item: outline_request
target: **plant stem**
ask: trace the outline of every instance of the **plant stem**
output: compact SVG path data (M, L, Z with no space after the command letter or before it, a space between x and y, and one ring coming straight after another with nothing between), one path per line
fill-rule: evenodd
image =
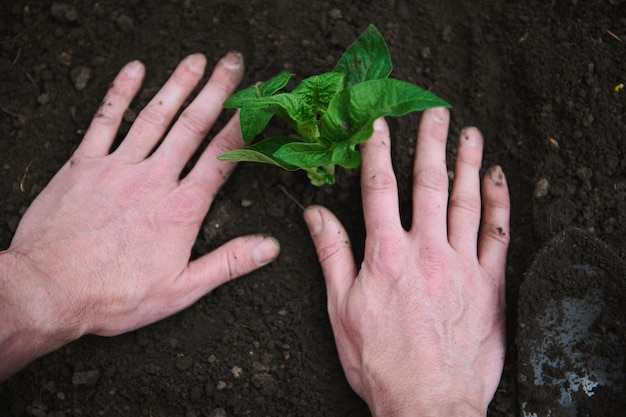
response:
M329 164L322 167L304 168L307 172L308 177L312 184L319 187L325 184L332 185L335 183L334 170L335 172L335 164Z

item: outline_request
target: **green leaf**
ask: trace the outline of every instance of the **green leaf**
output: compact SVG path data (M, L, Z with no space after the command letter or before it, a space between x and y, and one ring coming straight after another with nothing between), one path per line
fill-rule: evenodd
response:
M293 142L285 144L275 151L274 156L284 162L302 168L313 168L323 166L332 162L332 154L330 151L330 143L315 143Z
M226 108L240 108L249 103L256 100L257 98L271 96L275 94L280 90L285 87L294 74L284 71L271 78L271 79L257 85L245 89L233 94L225 101L223 106Z
M249 105L242 108L240 114L240 122L242 134L245 143L249 143L264 130L271 119L278 110L277 107L257 107Z
M218 156L218 160L234 162L257 162L275 165L287 170L292 171L298 169L299 167L288 163L275 156L276 151L286 144L293 142L301 143L297 138L285 137L272 137L246 147L246 148L233 150Z
M310 77L302 81L291 93L302 98L306 104L311 110L313 114L324 113L327 109L329 103L343 88L345 74L336 72L332 72Z
M305 101L298 96L288 93L281 93L270 96L258 97L248 101L242 105L240 116L243 140L247 143L263 131L273 116L278 115L284 119L297 130L306 131L305 126L313 124L316 132L317 128L315 121L315 117L310 108Z
M402 81L388 78L393 68L388 49L382 36L372 24L345 52L332 72L306 78L290 93L280 92L294 75L287 72L283 72L265 82L236 93L223 106L241 108L240 114L242 131L245 141L249 142L263 131L274 115L279 116L295 129L298 137L273 137L220 156L220 160L259 162L275 165L287 170L304 169L313 185L333 184L335 164L351 169L358 167L362 161L356 146L372 137L374 120L383 116L399 116L437 106L450 107L448 103L431 93L415 85Z
M332 148L332 155L331 159L333 164L339 165L345 168L356 168L360 166L361 162L361 156L358 151L355 150L355 145L348 142L344 142L338 144Z
M291 93L282 93L271 96L259 98L244 107L244 109L249 108L256 112L270 114L275 114L287 121L306 141L314 141L317 136L319 136L317 128L317 120L308 102L302 96Z
M290 122L305 123L315 118L309 105L302 97L289 93L281 93L272 96L261 98L255 103L255 106L263 107L266 106L277 106L285 114L278 114Z
M352 45L348 47L337 63L334 71L345 74L345 86L349 87L365 81L387 78L392 70L392 63L389 51L383 37L380 33L373 25L369 25L367 29L362 33Z
M345 89L331 101L328 110L320 120L321 124L322 136L334 142L348 141L353 145L366 141L371 135L373 131L372 125L375 119L385 116L399 117L414 111L421 111L434 107L451 107L448 103L430 92L410 83L394 79L383 79L367 81Z
M273 96L287 84L294 74L283 71L269 80L236 93L226 100L223 106L226 108L241 108L241 112L240 116L242 135L245 142L249 143L264 130L271 119L282 108L278 105L265 103L261 102L264 98Z

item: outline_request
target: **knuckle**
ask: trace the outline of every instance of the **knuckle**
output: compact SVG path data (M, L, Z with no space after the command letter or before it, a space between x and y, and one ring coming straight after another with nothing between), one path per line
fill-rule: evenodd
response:
M317 251L319 260L322 265L328 264L333 262L333 260L340 256L341 253L350 248L350 243L348 239L342 233L341 238L330 242L321 242L318 247Z
M173 197L168 199L161 213L162 219L164 223L182 225L201 222L203 217L202 211L198 209L199 196L198 195L198 190L191 187L181 187L180 192L176 193Z
M433 167L432 167L418 169L415 173L414 178L414 185L419 188L424 188L439 192L442 191L447 191L449 183L449 179L446 171Z
M226 267L227 275L228 279L234 279L237 275L237 268L235 256L237 256L229 250L226 254L225 258L226 262L225 262L227 269Z
M191 135L199 137L203 137L207 135L209 129L204 119L197 112L187 109L180 116L177 123L181 125L183 129L190 133Z
M216 78L211 81L211 88L214 92L219 93L219 96L225 100L232 92L234 88L234 83L232 79L227 76Z
M211 146L215 149L215 151L218 155L225 153L234 149L240 148L244 143L239 130L233 128L227 127L220 132L211 142Z
M169 121L165 115L161 110L162 103L150 103L140 112L137 118L139 120L150 125L160 128L165 128L169 122Z
M239 81L238 76L231 71L226 69L222 67L218 67L211 77L208 83L208 87L215 92L219 92L221 97L223 95L224 100L229 96L236 87Z
M486 237L495 241L505 247L508 247L510 240L510 235L507 229L503 226L497 224L489 223L483 223L481 230L481 234L487 235Z
M374 193L384 193L397 188L395 174L391 173L383 172L379 170L376 171L368 172L365 180L363 183L363 187L367 192Z
M426 278L441 276L445 267L446 262L445 258L445 254L439 241L434 238L425 238L420 245L419 252L419 257L422 267L426 274Z
M510 200L507 193L503 193L505 194L497 195L489 199L487 203L491 209L492 208L503 211L508 212L510 209Z
M231 280L242 275L243 271L242 263L242 259L240 259L239 251L234 247L229 247L224 253L225 259L226 271L228 279Z
M96 114L94 118L94 122L101 125L110 126L117 126L119 117L116 113L115 107L111 101L104 101L101 105Z
M141 175L136 177L134 181L129 185L126 192L128 196L132 196L136 198L145 196L154 191L159 185L159 181L154 177L150 175Z
M454 191L450 197L449 203L451 208L457 208L470 213L475 214L480 213L481 209L481 199L474 194L470 193L456 192L456 194Z
M402 237L395 230L389 229L377 229L376 236L366 241L367 249L367 253L373 254L368 259L369 267L377 274L381 274L392 280L399 279L405 274L407 262L410 260L406 257L411 253L405 250L406 246Z

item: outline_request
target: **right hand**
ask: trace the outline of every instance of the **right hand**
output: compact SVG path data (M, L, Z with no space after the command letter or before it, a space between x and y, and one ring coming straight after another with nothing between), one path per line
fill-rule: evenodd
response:
M362 146L363 165L361 173L365 224L367 233L364 259L359 272L356 267L346 232L336 217L326 209L318 206L308 208L304 215L316 247L326 280L328 297L328 309L341 362L351 387L368 403L373 416L484 416L500 380L505 354L505 263L509 237L509 197L505 179L500 167L491 168L482 182L483 200L481 225L481 203L479 170L481 165L483 141L478 129L466 128L461 135L453 187L448 201L448 179L445 157L449 118L448 110L439 108L424 112L418 136L413 188L413 226L406 232L400 222L396 181L391 163L389 130L383 119L376 121L373 137Z

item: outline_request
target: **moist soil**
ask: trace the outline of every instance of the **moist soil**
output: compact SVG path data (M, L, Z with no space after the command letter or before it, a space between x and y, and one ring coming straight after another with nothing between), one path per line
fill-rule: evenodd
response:
M120 130L120 140L134 118L185 55L202 51L213 64L229 50L240 50L247 60L243 86L267 79L282 69L304 76L330 71L343 50L372 22L384 35L394 61L394 76L430 89L453 105L448 160L452 170L458 133L466 125L478 126L485 135L484 167L500 163L508 178L512 202L511 242L507 270L508 352L502 382L491 405L490 416L519 416L518 353L515 340L518 307L535 301L519 290L531 265L545 243L568 227L576 227L600 240L619 257L626 255L626 90L618 87L626 81L626 3L617 0L507 1L406 0L356 1L217 0L91 1L47 2L2 1L0 16L0 247L6 248L25 209L75 149L114 76L125 63L138 58L147 65L147 77ZM218 195L198 237L193 256L204 254L237 235L260 232L274 235L282 244L282 254L272 265L220 287L183 312L146 328L114 338L88 336L40 359L0 386L0 415L9 416L368 416L367 406L350 390L339 364L326 311L324 280L298 205L325 204L337 214L351 234L357 262L362 257L365 234L361 207L358 171L339 171L336 186L314 188L301 172L286 173L269 166L242 163ZM389 120L393 138L393 157L401 195L401 214L406 225L410 224L411 171L419 114ZM218 123L216 130L228 119L229 112ZM559 299L558 288L550 293Z

